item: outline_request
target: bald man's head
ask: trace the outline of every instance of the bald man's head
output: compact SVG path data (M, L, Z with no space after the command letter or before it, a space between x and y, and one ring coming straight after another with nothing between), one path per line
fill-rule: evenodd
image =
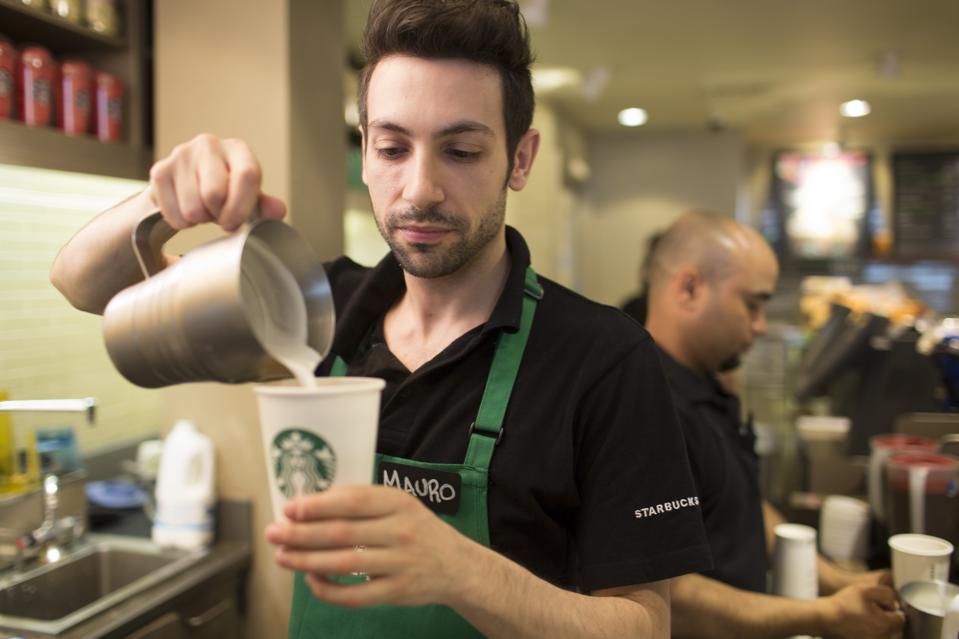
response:
M649 279L651 288L668 280L679 268L693 266L706 278L716 282L733 273L742 257L756 250L767 253L769 258L776 260L764 239L753 229L726 216L706 211L689 211L675 220L659 238L649 259Z
M702 372L715 372L727 367L749 348L754 338L765 331L764 305L773 292L778 274L778 265L774 254L759 232L728 217L706 211L693 211L683 215L667 228L657 243L649 261L649 328L657 342L683 363Z

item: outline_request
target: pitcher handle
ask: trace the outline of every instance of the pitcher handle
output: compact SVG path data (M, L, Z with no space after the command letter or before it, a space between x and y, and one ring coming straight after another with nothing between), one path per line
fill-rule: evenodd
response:
M161 212L157 211L142 219L136 227L132 235L133 250L145 278L148 278L160 272L166 266L161 250L163 245L176 234L177 230L170 226L163 218Z
M954 434L947 434L940 438L940 453L959 456L959 433Z
M136 227L132 235L133 250L145 278L153 276L160 272L166 265L161 251L164 244L177 234L177 230L170 226L164 219L160 211L156 211L142 219ZM248 219L247 225L252 226L262 218L258 205Z

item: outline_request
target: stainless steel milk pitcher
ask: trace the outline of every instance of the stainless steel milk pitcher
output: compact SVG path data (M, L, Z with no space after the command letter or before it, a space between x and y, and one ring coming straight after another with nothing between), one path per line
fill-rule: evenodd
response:
M331 346L335 322L332 295L324 267L306 241L291 227L277 220L255 219L233 234L199 246L165 268L160 248L176 233L157 212L143 219L133 232L133 247L146 280L121 291L108 303L102 320L107 351L118 371L131 382L141 387L161 387L187 382L212 381L235 383L290 377L288 369L270 355L255 314L270 314L275 322L301 321L302 309L299 317L284 316L283 309L306 307L305 331L307 344L323 358ZM260 279L253 300L250 293L251 268L265 259L277 265L273 270L260 268L254 276Z

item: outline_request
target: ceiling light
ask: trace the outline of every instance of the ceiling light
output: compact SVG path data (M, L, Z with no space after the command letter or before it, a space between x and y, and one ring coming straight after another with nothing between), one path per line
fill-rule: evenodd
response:
M535 68L532 72L532 80L536 93L546 93L568 87L577 86L582 82L582 75L578 70L570 68Z
M858 99L854 99L843 103L840 106L840 112L842 116L852 118L862 117L869 114L871 111L871 107L867 101Z
M618 121L622 126L633 127L640 126L646 123L648 119L647 112L643 109L634 107L625 109L619 112L618 117Z

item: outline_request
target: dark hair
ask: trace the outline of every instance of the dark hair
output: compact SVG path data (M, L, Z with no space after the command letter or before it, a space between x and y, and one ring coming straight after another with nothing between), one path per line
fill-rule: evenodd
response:
M508 160L511 173L515 151L520 139L530 128L534 109L534 97L529 66L533 61L526 24L514 0L375 0L370 11L363 38L363 52L366 64L361 74L359 89L359 113L361 125L365 131L367 124L366 100L369 80L376 65L384 57L392 53L432 59L461 59L494 67L499 72L501 79Z

